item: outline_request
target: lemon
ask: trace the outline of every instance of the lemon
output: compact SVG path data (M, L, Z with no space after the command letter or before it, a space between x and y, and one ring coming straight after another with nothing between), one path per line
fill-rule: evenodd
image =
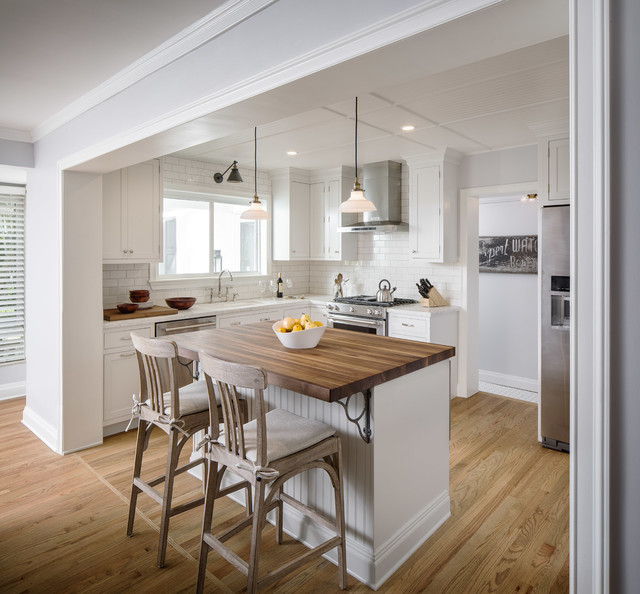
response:
M299 324L295 324L292 328L291 332L295 332L303 330L302 326Z
M277 328L276 331L280 333L285 333L288 331L283 327L281 326Z
M296 318L295 320L295 324L300 324L301 321L300 318Z
M321 327L323 326L322 322L318 321L314 321L314 322L316 326L317 327Z
M282 323L284 328L288 331L292 329L296 322L295 318L289 317L284 318L284 319Z

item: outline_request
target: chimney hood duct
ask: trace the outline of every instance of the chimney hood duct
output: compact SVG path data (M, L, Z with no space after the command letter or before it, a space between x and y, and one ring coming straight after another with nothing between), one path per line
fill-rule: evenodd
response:
M398 231L408 231L408 224L401 221L401 163L390 161L385 161L363 165L362 179L366 197L375 204L377 210L363 213L363 222L338 228L340 232L365 232L382 233Z

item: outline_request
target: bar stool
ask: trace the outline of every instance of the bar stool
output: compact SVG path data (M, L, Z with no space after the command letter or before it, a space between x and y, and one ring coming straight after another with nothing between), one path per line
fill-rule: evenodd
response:
M178 358L178 350L176 344L170 340L142 337L132 333L132 339L136 352L140 375L140 394L132 412L138 416L138 429L127 528L127 535L132 537L138 493L143 492L162 506L157 562L158 567L164 567L170 518L198 506L204 502L204 495L177 506L171 506L175 476L203 464L204 484L207 480L205 458L200 458L178 467L180 455L185 444L196 433L210 427L209 398L205 382L200 381L182 385L184 378ZM169 441L165 474L147 481L141 478L143 455L148 446L150 435L154 427L158 427L168 435ZM246 488L246 499L250 502L250 492L248 483L238 483L224 493ZM164 489L162 494L155 487L164 481Z
M205 375L210 401L213 405L216 393L220 400L223 419L220 426L216 406L210 406L212 417L206 440L206 456L209 466L206 490L196 592L203 592L208 550L213 549L247 577L247 593L252 593L312 559L336 547L338 551L339 588L346 588L346 557L341 448L340 439L333 428L318 421L307 419L280 409L267 412L263 392L267 385L266 373L263 369L220 360L201 352L199 356L201 370ZM293 560L259 577L259 567L261 535L269 511L276 509L276 543L282 543L283 501L335 534L323 543L306 551ZM253 513L215 537L211 532L214 504L220 489L219 471L229 467L252 485L254 492ZM295 476L313 468L323 469L328 475L334 491L335 521L329 519L282 491L285 482ZM248 563L223 543L232 536L251 526L250 554ZM238 387L252 391L256 419L244 424L238 412Z

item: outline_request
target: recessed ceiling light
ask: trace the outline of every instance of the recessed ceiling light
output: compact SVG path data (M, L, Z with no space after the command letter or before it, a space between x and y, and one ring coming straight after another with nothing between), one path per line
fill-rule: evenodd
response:
M402 130L408 132L408 131L412 131L416 128L415 127L414 125L404 125L406 126L402 126Z
M297 151L287 151L287 155L292 156L294 156L298 154Z

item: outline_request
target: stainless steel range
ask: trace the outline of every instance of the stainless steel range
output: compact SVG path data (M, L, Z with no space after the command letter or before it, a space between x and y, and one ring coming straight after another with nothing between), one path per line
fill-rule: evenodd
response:
M327 325L331 327L381 335L387 335L387 311L389 307L406 304L416 303L416 300L395 298L391 301L377 301L375 296L360 295L356 296L337 298L331 302L327 303Z

